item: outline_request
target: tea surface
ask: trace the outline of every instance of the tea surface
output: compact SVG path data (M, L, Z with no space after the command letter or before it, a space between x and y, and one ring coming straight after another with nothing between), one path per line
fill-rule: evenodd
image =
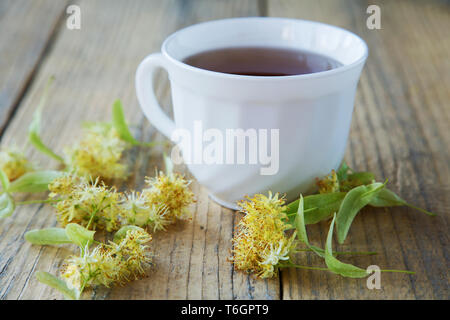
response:
M316 53L305 51L281 48L265 47L237 47L235 48L224 48L201 52L186 58L183 62L189 65L202 69L224 73L251 76L285 76L306 74L320 72L335 69L343 64L331 58Z

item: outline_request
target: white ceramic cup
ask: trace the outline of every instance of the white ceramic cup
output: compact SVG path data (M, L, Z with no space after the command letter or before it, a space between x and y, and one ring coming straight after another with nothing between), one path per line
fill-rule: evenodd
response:
M174 141L174 132L181 128L193 133L195 124L200 122L204 130L214 128L224 133L228 129L279 129L279 167L277 173L272 175L262 175L260 169L268 166L261 164L208 164L204 163L188 164L188 168L197 180L208 189L213 200L227 207L237 209L236 201L247 195L269 191L286 193L287 199L291 200L314 189L316 177L322 176L337 168L343 159L350 127L357 84L368 53L367 45L360 37L346 30L333 26L310 21L279 18L264 18L254 17L219 20L197 24L175 32L164 41L160 53L151 54L142 61L137 70L136 77L137 96L142 110L151 123L166 136ZM341 63L341 67L321 72L290 76L243 76L209 71L182 63L184 59L194 54L209 50L230 47L272 47L304 50L327 56ZM159 68L165 69L169 75L174 113L174 122L165 114L158 104L153 89L154 73ZM183 155L189 150L182 150Z

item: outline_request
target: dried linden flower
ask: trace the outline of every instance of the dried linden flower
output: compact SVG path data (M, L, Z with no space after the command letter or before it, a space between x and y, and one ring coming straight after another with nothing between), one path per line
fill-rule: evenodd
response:
M116 129L111 124L105 123L92 123L84 128L81 140L71 148L65 149L66 159L69 169L79 175L84 176L101 177L105 179L123 179L127 177L127 166L122 162L123 153L130 144L121 139Z
M237 270L255 273L262 278L270 278L277 274L278 268L281 262L289 260L289 256L296 246L295 233L288 238L285 231L290 227L287 223L287 217L285 213L284 199L279 197L278 193L274 195L269 191L269 197L258 193L252 198L246 197L248 201L243 201L239 202L242 211L245 215L240 221L236 229L235 235L232 241L233 243L232 256L231 260Z
M125 195L122 205L121 217L122 217L126 224L139 226L140 227L148 227L153 229L153 231L164 230L171 222L166 215L168 211L166 204L159 204L150 202L148 198L141 193L132 191L130 194Z
M32 166L23 153L19 151L14 148L10 148L2 147L0 150L0 167L6 174L9 180L13 181L20 177L25 173L33 170Z
M317 185L319 189L319 193L321 194L326 193L330 193L339 192L340 190L340 186L338 178L336 173L333 169L330 174L321 179L317 179Z
M142 196L148 204L162 205L165 207L159 208L157 206L156 210L160 210L164 215L164 219L171 223L173 223L177 218L180 219L190 217L189 206L195 202L193 192L188 188L190 181L185 180L183 176L177 173L166 174L160 171L154 178L147 178L146 181L149 187L142 191Z
M103 285L108 287L113 284L123 284L144 275L152 260L152 255L145 244L152 240L151 236L141 228L128 230L124 238L107 244L100 244L91 251L86 248L82 256L71 256L66 259L61 269L62 278L70 289L75 289L81 293L84 288L99 285Z
M120 225L119 216L121 195L117 192L115 188L108 188L103 182L99 182L99 177L94 181L89 181L85 178L79 177L72 174L68 174L57 178L49 184L50 198L57 198L59 201L54 205L57 213L57 218L61 225L65 226L69 223L77 223L91 230L104 229L109 232L118 229Z

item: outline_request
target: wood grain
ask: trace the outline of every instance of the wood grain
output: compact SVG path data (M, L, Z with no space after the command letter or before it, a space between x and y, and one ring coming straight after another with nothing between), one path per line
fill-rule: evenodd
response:
M382 273L382 290L367 290L365 280L346 279L326 272L284 269L278 278L265 281L234 271L227 259L235 226L241 216L209 200L207 191L194 181L192 186L198 200L193 210L192 220L178 223L167 232L155 233L152 248L155 253L155 266L147 278L122 287L96 288L85 295L85 299L449 299L448 249L450 172L449 91L449 6L441 1L373 1L382 9L382 30L367 30L366 23L368 2L348 0L307 0L159 1L80 0L73 2L81 7L82 30L67 30L61 4L49 6L49 2L3 1L0 6L0 26L16 32L0 35L0 52L5 53L0 61L0 131L5 127L1 143L7 145L14 141L20 146L26 144L26 129L48 78L53 75L56 79L44 115L43 140L59 153L79 137L81 121L104 120L110 117L110 106L115 99L121 99L135 136L143 141L164 140L148 123L139 109L134 90L134 74L138 64L147 54L158 51L163 39L176 30L198 22L229 17L264 15L316 20L344 27L362 36L369 45L370 54L359 85L346 157L347 162L356 169L373 171L380 179L389 178L389 187L409 201L440 215L432 218L407 208L366 210L356 218L346 243L338 250L377 251L379 255L350 257L343 259L362 267L375 264L383 268L415 270L416 276ZM31 205L18 208L12 217L0 221L0 299L62 299L60 294L36 281L34 274L37 270L57 273L63 259L74 251L73 246L37 247L24 242L23 235L28 230L56 225L53 209L47 206ZM154 175L155 167L161 167L163 146L152 148L133 148L127 156L134 175L120 189L142 188L144 177ZM170 89L167 76L161 72L155 89L162 105L171 114ZM328 222L307 227L313 243L323 246L328 228ZM26 155L45 168L57 166L29 147ZM294 258L300 264L319 266L324 263L312 254L300 254ZM19 42L11 34L24 35ZM31 28L36 20L42 28ZM19 200L33 198L20 195ZM22 13L23 19L13 19Z
M365 281L344 279L337 277L291 269L282 273L282 299L308 299L323 298L330 299L448 299L448 214L449 210L448 191L450 134L448 129L449 67L449 38L442 32L450 27L449 7L437 1L370 1L380 6L382 14L382 30L369 30L366 26L366 8L370 3L363 1L269 1L268 14L274 16L284 16L322 21L340 26L359 34L369 44L369 57L359 85L346 160L355 169L373 171L381 180L389 177L389 186L410 202L439 214L437 218L430 218L409 208L396 208L384 210L367 209L355 220L347 241L341 249L356 251L372 250L380 253L376 256L346 258L345 260L364 267L373 264L386 268L415 270L416 275L382 274L382 290L367 290ZM328 223L310 228L313 239L323 245ZM301 263L319 260L309 257L298 257Z
M5 0L0 3L0 28L1 32L0 43L0 54L2 58L0 60L0 136L23 95L39 64L45 56L46 51L52 43L55 31L58 27L65 10L66 1L39 0L35 1L21 0Z
M25 124L30 122L31 116L46 81L53 74L56 79L49 102L45 110L43 139L55 150L60 152L64 147L77 139L82 120L103 120L110 116L110 107L115 98L121 98L126 109L127 118L136 125L135 133L141 140L162 139L147 123L138 107L134 91L134 73L139 62L149 53L158 51L163 39L172 32L186 25L211 19L258 14L258 4L253 1L237 1L212 3L208 1L198 2L196 7L185 1L135 1L128 3L121 1L79 1L82 17L82 29L70 31L63 27L58 31L58 35L24 99L5 133L3 143L8 144L12 138L23 144L26 138ZM222 208L208 199L207 191L194 183L193 187L198 195L197 205L192 221L175 225L170 232L156 234L153 241L156 267L147 279L135 282L126 287L109 289L101 288L92 291L86 296L93 299L169 299L260 298L279 299L279 280L257 281L244 274L234 272L231 264L227 262L236 217L232 211ZM0 223L0 247L1 257L0 296L4 299L41 299L62 298L59 294L35 281L34 270L41 270L56 273L64 257L69 254L69 250L31 246L23 241L23 233L31 229L56 225L52 208L40 206L29 206L18 209L12 218ZM131 150L130 159L135 174L125 187L140 188L146 175L153 175L155 166L161 167L161 149L156 148L149 150ZM167 77L162 75L156 89L164 107L170 105ZM46 165L47 160L31 149L29 153L31 158Z

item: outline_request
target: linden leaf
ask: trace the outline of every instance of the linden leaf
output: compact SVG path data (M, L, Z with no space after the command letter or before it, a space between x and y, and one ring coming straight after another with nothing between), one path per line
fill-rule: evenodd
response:
M11 196L11 195L7 193L4 193L0 195L0 219L5 218L11 216L15 209L15 204L14 200Z
M32 120L29 126L28 131L28 138L30 142L38 151L63 163L65 162L62 157L56 154L48 147L43 143L40 134L41 126L42 112L43 108L47 101L48 97L48 91L50 86L53 81L53 77L49 79L49 80L46 86L45 86L43 95L35 112L33 115Z
M15 192L30 192L28 193L47 191L48 189L48 184L58 177L62 175L63 173L59 171L38 171L30 172L26 173L11 183L8 191L12 193Z
M80 247L82 251L87 247L89 247L94 241L94 237L95 231L91 231L75 223L69 223L65 228L65 232L68 239L72 242Z
M408 203L397 195L392 191L384 187L368 204L374 207L385 207L404 206L408 206L424 213L431 216L435 216L436 214L423 209L412 205Z
M36 245L57 245L61 244L72 243L71 239L69 239L66 233L66 230L62 228L46 228L44 229L34 230L28 231L25 235L25 239L29 242Z
M359 186L351 190L347 193L342 201L337 214L336 226L337 230L337 234L339 243L343 243L346 237L351 225L353 220L359 211L371 201L377 194L380 190L384 188L385 184L381 183L375 183L365 186Z
M325 250L325 260L326 264L330 271L337 274L341 275L345 277L358 278L365 278L369 273L365 270L360 268L353 265L344 263L335 258L332 253L332 241L334 226L336 218L336 214L335 213L328 232Z
M4 191L7 191L9 188L10 182L8 177L6 173L0 168L0 182L2 187Z
M337 171L336 174L338 178L339 182L345 180L347 178L348 172L350 169L346 163L347 162L343 161L340 167Z
M115 128L119 135L121 139L134 145L142 144L140 142L133 137L126 122L122 104L120 100L116 100L113 105L112 116L112 123L114 128Z
M330 193L320 194L311 195L304 197L304 216L305 224L314 224L332 217L333 213L338 211L342 201L347 193L344 192L338 192L334 193ZM290 203L287 207L287 215L291 217L293 215L298 211L299 200Z
M348 174L346 179L340 181L340 190L345 192L362 185L367 185L371 184L375 182L375 176L373 173L369 172L356 172L354 173Z
M294 225L297 231L297 235L300 241L304 242L308 247L321 257L324 257L324 250L318 247L311 245L309 242L306 230L306 224L305 226L303 199L302 195L300 195L299 204L297 214L294 223Z
M78 300L80 296L80 292L74 288L70 289L64 281L53 275L47 272L43 272L39 271L40 272L36 272L36 276L37 280L44 284L45 284L57 290L63 294L66 299L74 300Z

